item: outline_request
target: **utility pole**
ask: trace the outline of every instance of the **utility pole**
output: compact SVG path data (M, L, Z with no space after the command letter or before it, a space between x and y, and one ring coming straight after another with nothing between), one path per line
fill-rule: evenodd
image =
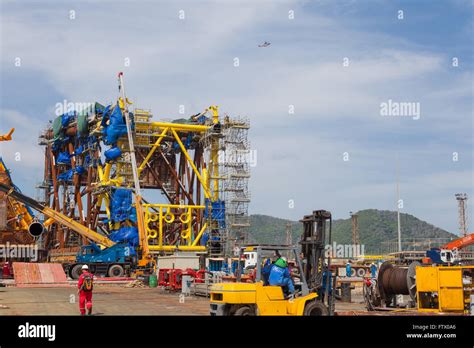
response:
M457 193L459 194L455 194L455 196L458 202L459 224L459 228L462 236L466 236L467 234L467 220L466 209L467 201L468 197L466 193Z
M398 242L398 251L401 252L402 250L401 234L400 217L400 197L399 176L399 159L397 154L396 167L396 177L397 182L396 186L397 196L397 222Z
M353 213L352 210L350 213L352 225L352 240L353 246L361 245L360 244L359 232L358 225L358 217L357 213Z

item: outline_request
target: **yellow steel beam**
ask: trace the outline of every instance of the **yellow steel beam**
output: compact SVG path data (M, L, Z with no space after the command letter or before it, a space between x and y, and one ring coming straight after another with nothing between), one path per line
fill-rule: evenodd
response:
M188 205L168 204L159 204L145 203L147 204L142 204L143 207L160 208L178 208L182 209L187 208L199 209L203 209L206 207L203 205Z
M159 246L161 247L163 244L163 211L161 207L159 210Z
M210 193L206 183L205 182L202 178L201 175L195 166L192 160L182 142L177 133L175 129L171 129L172 132L182 151L182 152L185 156L188 162L191 166L196 175L204 190L204 194L206 198L210 198Z
M79 223L73 219L62 214L46 206L41 212L49 218L53 219L57 222L73 230L83 236L98 244L100 244L106 247L112 247L115 243L106 237L94 231Z
M186 131L201 132L205 132L211 127L209 126L201 125L181 124L177 123L157 122L153 122L149 124L152 126L150 127L157 127L161 129L168 128L173 130Z
M137 219L137 225L139 237L140 246L142 251L142 258L146 258L149 253L148 240L146 232L145 224L144 219L143 207L141 203L141 195L135 193L135 204Z
M166 127L162 132L157 140L150 150L149 152L141 164L138 169L138 173L140 176L140 174L145 167L151 157L160 144L162 140L168 131L170 127Z
M103 176L104 174L104 181L108 181L110 178L110 174L112 167L112 163L108 162L110 163L106 163L104 172Z
M167 245L163 246L153 245L149 245L149 250L152 251L206 251L206 247L204 246L193 246L177 245L179 246L173 245Z
M207 227L207 223L205 223L200 231L193 242L191 246L196 246L196 245L200 240L203 234Z

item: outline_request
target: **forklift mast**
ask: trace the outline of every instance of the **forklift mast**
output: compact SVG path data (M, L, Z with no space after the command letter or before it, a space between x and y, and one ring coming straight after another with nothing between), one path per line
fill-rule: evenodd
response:
M306 215L301 221L304 229L300 243L302 246L302 253L304 265L304 272L308 285L309 291L318 291L322 286L323 279L324 265L326 258L325 251L326 233L329 226L329 238L331 238L332 217L330 212L325 210L316 210L310 215ZM329 263L327 267L329 270Z

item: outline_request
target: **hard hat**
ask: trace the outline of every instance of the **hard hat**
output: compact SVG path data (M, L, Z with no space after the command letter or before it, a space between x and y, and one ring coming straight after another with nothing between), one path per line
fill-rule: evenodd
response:
M88 266L87 265L83 265L82 268L82 270L88 270Z
M288 265L288 264L284 257L280 257L275 263L275 265L282 268L286 268Z

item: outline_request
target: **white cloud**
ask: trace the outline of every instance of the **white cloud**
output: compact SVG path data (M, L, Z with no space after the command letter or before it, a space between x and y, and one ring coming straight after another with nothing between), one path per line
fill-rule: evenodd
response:
M398 148L402 152L401 171L410 174L401 180L411 211L439 226L452 229L456 226L454 192L472 188L472 114L472 105L467 101L472 94L472 75L464 65L457 70L452 70L448 53L431 50L402 36L364 30L362 24L355 29L340 14L352 14L357 3L338 8L335 15L307 10L305 2L200 2L196 4L190 1L177 3L121 2L115 5L81 2L75 5L76 20L69 20L70 5L26 6L5 6L2 15L2 66L8 70L16 56L22 57L22 68L42 72L69 101L112 101L117 95L115 75L123 69L128 94L138 107L151 108L156 119L178 117L178 105L185 104L187 114L202 110L210 104L220 103L222 112L249 116L253 127L250 133L252 145L258 152L258 165L253 171L252 211L296 218L316 208L332 209L338 215L346 216L349 210L368 208L394 209L394 159ZM44 124L18 112L15 116L26 128L18 126L17 143L2 145L2 152L11 153L20 143L27 159L25 163L15 163L16 174L24 176L33 169L41 176L43 156L37 153L36 135ZM387 99L422 102L422 115L419 121L385 119L379 115L379 104ZM462 161L456 166L448 159L454 150L462 153ZM341 159L344 151L350 152L351 161L345 164ZM266 40L273 44L262 50L256 44ZM288 199L296 199L295 210L288 210ZM177 14L180 9L185 9L186 20L180 21ZM295 9L295 20L288 21L288 9ZM234 56L240 59L240 68L232 67ZM289 104L295 105L295 115L288 115ZM333 4L324 2L316 7L333 8ZM127 68L123 65L125 57L130 57L131 65ZM350 59L349 67L342 66L344 56ZM359 12L352 21L364 21ZM50 99L51 106L60 101ZM367 18L373 23L378 18Z

